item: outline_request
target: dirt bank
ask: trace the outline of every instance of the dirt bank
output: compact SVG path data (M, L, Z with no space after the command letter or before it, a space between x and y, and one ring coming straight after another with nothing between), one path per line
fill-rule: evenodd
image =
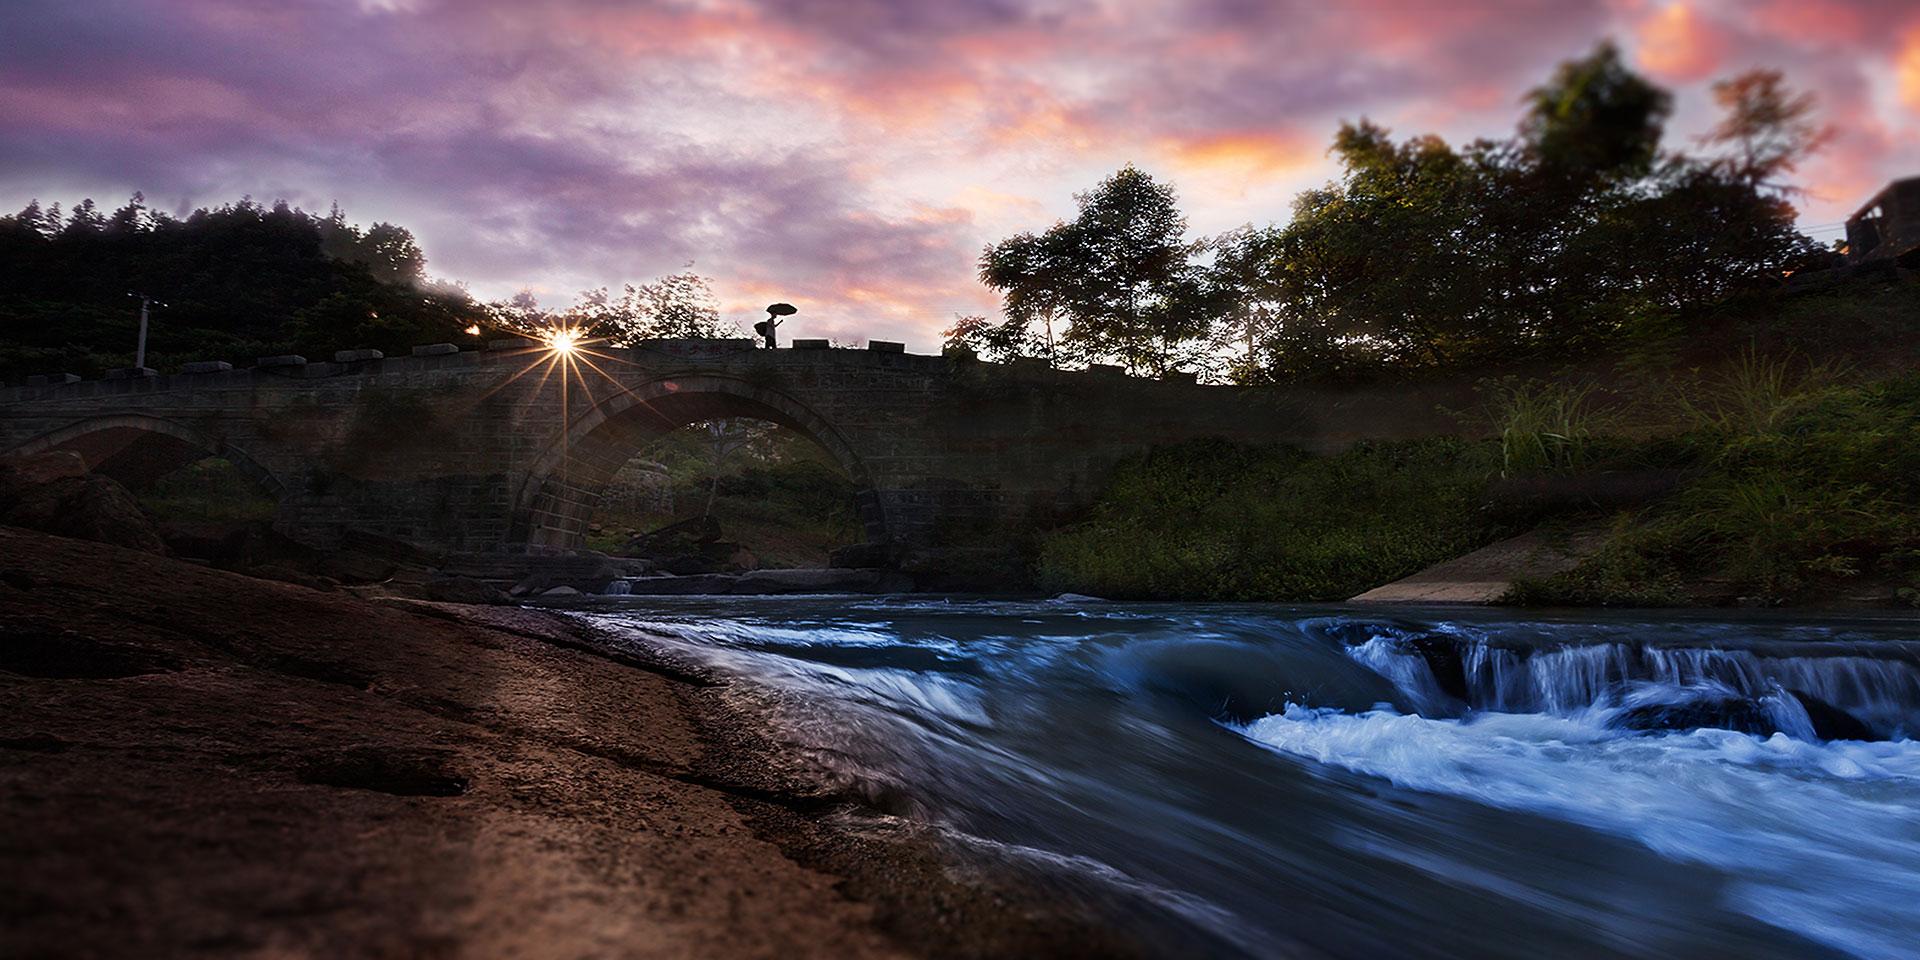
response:
M305 956L354 957L652 957L1104 954L1126 951L1078 906L1055 904L1017 879L964 872L909 825L891 839L839 828L850 806L763 761L777 746L723 705L710 681L597 649L594 639L548 613L371 600L223 572L130 550L0 527L0 762L0 939L7 957Z

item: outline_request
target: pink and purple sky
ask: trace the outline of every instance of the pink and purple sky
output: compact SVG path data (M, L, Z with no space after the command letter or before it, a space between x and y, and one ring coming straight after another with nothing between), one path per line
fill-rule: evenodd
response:
M751 321L775 298L800 305L792 335L900 339L929 350L956 312L992 312L995 300L973 277L981 245L1071 213L1072 195L1128 161L1176 183L1196 234L1286 219L1292 196L1334 173L1325 151L1338 121L1368 116L1404 135L1433 131L1455 140L1510 132L1521 92L1608 36L1678 98L1669 144L1683 144L1711 121L1710 81L1750 67L1775 67L1817 95L1839 138L1803 174L1802 223L1820 239L1885 180L1920 173L1920 0L1198 0L943 0L700 0L649 4L594 0L9 0L0 6L0 207L92 197L114 207L136 189L170 212L250 196L323 210L337 200L355 221L392 220L416 231L436 276L463 280L489 298L529 288L557 307L585 288L646 279L691 266L712 279L729 313Z

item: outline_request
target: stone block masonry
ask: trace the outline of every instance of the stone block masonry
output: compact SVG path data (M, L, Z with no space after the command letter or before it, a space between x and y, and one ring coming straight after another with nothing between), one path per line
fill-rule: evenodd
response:
M322 546L357 528L450 550L548 552L577 548L610 482L653 438L691 422L728 417L763 418L800 432L828 451L854 480L861 519L873 551L911 566L937 567L945 556L1008 547L1083 507L1118 461L1160 444L1214 437L1333 450L1357 438L1438 434L1454 428L1434 407L1437 398L1464 407L1465 398L1231 388L980 362L968 356L918 357L883 341L866 350L756 349L743 340L654 341L636 349L601 349L567 379L555 374L550 354L530 342L466 352L435 344L392 359L366 350L342 350L328 364L294 356L260 358L250 369L198 362L185 372L93 381L41 378L0 391L0 451L75 450L99 471L139 483L209 454L226 457L278 497L277 527Z

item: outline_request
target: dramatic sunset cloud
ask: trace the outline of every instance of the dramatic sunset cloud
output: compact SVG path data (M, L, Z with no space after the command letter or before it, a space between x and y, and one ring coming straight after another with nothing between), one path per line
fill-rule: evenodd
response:
M689 0L648 4L594 0L10 0L0 13L0 206L91 197L113 206L136 190L171 211L250 196L409 225L422 240L435 275L463 280L485 297L529 289L557 307L585 288L645 280L687 266L712 277L729 311L749 321L769 299L799 304L794 330L851 341L892 337L929 350L954 314L991 311L995 300L973 277L981 245L1071 213L1072 195L1129 161L1177 184L1196 235L1286 218L1292 196L1334 174L1324 150L1339 121L1368 116L1404 135L1433 131L1455 140L1511 131L1520 94L1562 61L1609 37L1678 98L1672 145L1684 147L1713 121L1709 83L1744 68L1775 67L1818 95L1838 133L1830 152L1804 170L1803 222L1820 237L1883 180L1920 171L1920 5L1902 0L1402 0L1149 3L1144 0Z

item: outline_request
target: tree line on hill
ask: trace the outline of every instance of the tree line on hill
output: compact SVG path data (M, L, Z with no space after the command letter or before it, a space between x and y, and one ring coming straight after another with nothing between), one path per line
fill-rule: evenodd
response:
M241 365L259 356L295 353L323 359L339 348L371 347L402 356L413 345L442 342L462 343L565 326L618 345L652 337L730 336L706 279L687 271L648 283L584 292L575 306L559 312L543 309L530 293L489 303L473 297L462 285L430 278L420 245L405 227L383 222L364 228L348 222L338 206L322 216L279 202L267 206L248 199L175 217L151 208L139 194L111 213L86 200L67 211L33 202L16 214L0 217L0 380L16 382L28 375L68 372L90 377L133 363L140 297L154 301L146 363L159 369L194 360L224 359Z
M1185 369L1241 384L1352 378L1501 363L1600 347L1637 335L1671 331L1736 290L1779 284L1787 272L1829 256L1796 230L1787 175L1825 139L1810 96L1793 92L1776 71L1752 71L1713 86L1724 117L1702 141L1702 155L1661 147L1672 96L1630 70L1611 43L1564 65L1523 98L1524 112L1515 134L1454 147L1432 134L1399 141L1369 120L1343 124L1330 149L1344 169L1339 180L1298 196L1290 222L1190 241L1172 187L1129 165L1077 197L1077 217L988 246L979 260L980 279L1002 295L1003 317L959 317L947 341L994 359L1028 355L1058 365L1116 363L1145 376Z
M1493 365L1673 334L1732 292L1779 284L1785 274L1830 256L1796 230L1787 175L1825 139L1810 96L1791 91L1777 72L1754 71L1714 85L1723 118L1694 153L1662 146L1672 96L1630 70L1606 43L1528 92L1515 134L1453 147L1432 134L1399 140L1366 119L1342 125L1331 146L1343 169L1339 180L1299 195L1290 221L1192 241L1173 187L1129 165L1078 197L1076 217L987 246L979 261L979 279L1002 296L1002 317L958 317L946 339L991 359L1034 356L1059 367L1114 362L1145 376L1190 369L1210 379L1248 384L1378 377ZM530 293L485 303L456 283L430 279L419 243L400 225L350 225L337 206L325 215L247 199L173 218L135 197L111 213L87 200L66 211L33 203L0 221L0 380L60 371L92 376L131 363L139 295L163 303L150 330L149 366L361 347L403 353L409 346L565 328L620 346L655 337L739 336L738 325L722 320L708 280L688 270L641 284L587 291L566 310L545 309Z

